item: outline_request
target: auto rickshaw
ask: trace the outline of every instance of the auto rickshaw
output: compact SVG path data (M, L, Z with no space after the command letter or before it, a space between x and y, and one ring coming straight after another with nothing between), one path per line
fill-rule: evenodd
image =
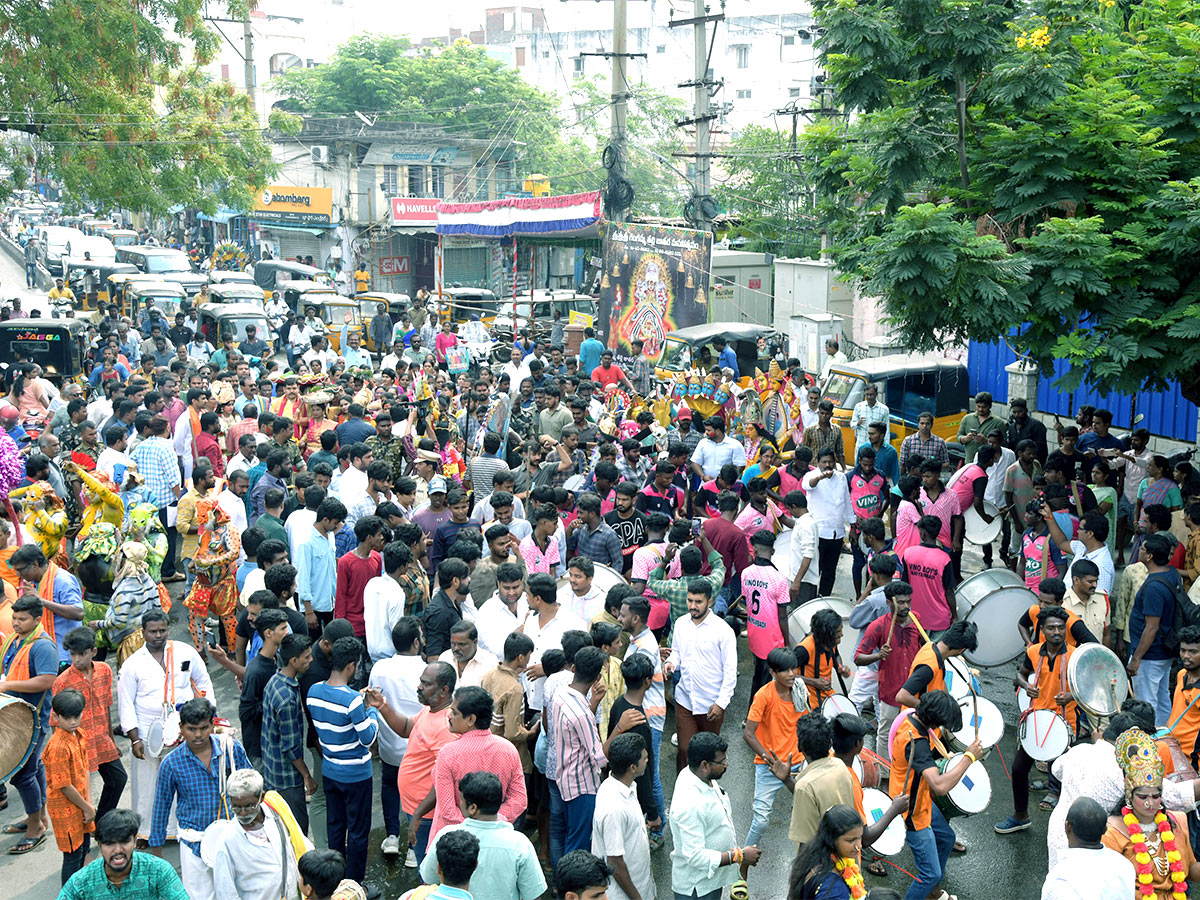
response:
M253 281L266 291L280 289L277 282L295 280L312 280L328 283L328 274L323 270L303 263L286 260L272 260L259 260L253 267Z
M109 238L117 248L139 244L139 237L137 232L131 229L119 228L114 228L105 233L105 236Z
M209 274L209 278L210 284L236 283L245 284L255 284L254 277L251 273L242 271L232 270L212 270Z
M137 267L128 263L105 263L94 267L98 275L98 283L96 304L102 303L107 304L114 299L113 290L112 275L129 275L138 273ZM96 308L90 300L76 292L84 310L92 311Z
M207 341L217 347L221 346L226 336L231 335L238 344L247 339L246 327L250 325L255 327L257 336L271 345L271 355L275 350L275 344L270 326L265 314L260 307L248 304L205 303L197 309L200 329Z
M724 337L736 355L738 366L738 383L743 387L748 386L757 368L765 369L767 364L761 357L758 343L761 338L769 342L779 334L773 327L741 322L722 322L688 327L669 332L665 337L655 368L655 376L662 380L675 380L684 372L697 368L707 371L716 365L719 354L711 343L716 337Z
M363 333L362 319L357 298L345 298L331 292L327 294L309 294L301 306L301 313L309 307L316 307L321 321L325 324L327 337L331 348L336 352L341 353L341 331L346 324L345 315L350 314L350 332Z
M279 292L284 301L298 316L302 316L305 305L318 305L303 298L313 294L315 300L319 300L329 296L340 296L332 287L312 280L276 280L273 290ZM264 288L264 292L272 290Z
M88 346L88 321L81 319L20 318L0 322L0 359L16 360L19 354L42 367L45 376L57 387L69 382L81 383L85 380Z
M355 295L354 300L359 304L364 338L364 347L371 352L387 353L391 348L378 348L371 336L371 321L378 313L379 304L386 305L390 324L398 321L401 312L411 308L411 298L408 294L372 291Z
M135 281L126 285L124 294L129 314L137 322L142 311L154 307L161 312L165 329L173 322L175 314L181 311L183 303L188 299L185 289L177 283L165 281Z
M165 282L178 285L178 282L167 281L168 276L157 274L149 274L136 271L131 273L120 272L109 276L108 281L108 304L117 303L121 315L129 315L129 301L127 295L130 286L139 283L148 283L157 284ZM94 320L99 321L100 315L98 310L91 315Z
M849 463L850 448L856 446L854 433L848 426L855 405L863 400L866 386L873 383L879 390L878 401L888 406L891 420L890 442L898 448L903 439L917 430L917 417L925 411L934 415L933 433L949 441L955 440L962 417L967 412L969 395L967 367L964 363L935 354L895 354L834 365L821 388L823 398L834 403L834 423L841 426Z
M225 304L233 303L253 305L265 310L264 291L256 285L237 282L214 283L209 290L209 302Z
M485 325L491 325L502 308L501 302L493 291L477 288L452 287L443 289L440 303L440 321L448 320L456 325L467 322L472 315L478 315ZM508 311L511 313L511 304Z

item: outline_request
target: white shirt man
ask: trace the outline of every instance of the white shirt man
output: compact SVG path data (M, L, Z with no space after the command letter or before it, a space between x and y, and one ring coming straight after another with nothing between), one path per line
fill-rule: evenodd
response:
M805 475L802 482L808 498L810 516L814 519L817 529L818 538L829 539L839 539L844 537L854 517L850 499L847 479L835 470L831 477L823 478L823 471L818 467Z
M289 515L285 523L285 530L287 534L289 543L290 559L296 559L298 554L298 548L306 542L313 529L316 519L315 511L302 508L294 511Z
M1041 900L1133 900L1135 895L1136 871L1133 864L1123 855L1106 847L1095 848L1075 847L1061 852L1058 863L1048 874L1042 888Z
M886 427L889 423L890 413L889 407L877 400L877 390L870 398L876 401L872 404L865 400L859 402L854 406L849 424L855 433L855 442L857 447L869 443L868 427L875 423L883 423Z
M588 630L588 624L582 620L575 617L560 607L553 618L542 627L538 614L530 610L524 621L524 633L534 641L534 650L530 658L530 666L539 664L542 656L549 648L561 648L562 635L569 630ZM523 672L520 678L525 686L527 701L530 708L539 711L543 709L543 696L546 679L541 677L531 682Z
M231 521L230 525L239 535L248 529L247 516L244 500L230 490L228 481L226 487L216 497L217 504L230 516ZM245 554L243 550L240 559L246 559Z
M239 446L238 452L230 459L226 467L226 477L232 476L235 471L248 471L257 464L257 458L253 448L247 448ZM246 448L250 450L249 456L245 455Z
M743 445L727 434L721 433L721 441L715 441L707 436L698 443L691 456L691 461L699 464L707 478L715 478L720 472L721 466L730 463L743 468L746 464L746 457Z
M1011 449L1002 446L999 451L1000 455L999 460L993 463L992 467L987 470L987 482L985 488L984 499L1000 508L1004 508L1004 482L1007 471L1016 461L1015 453Z
M297 860L287 831L278 815L265 803L260 803L263 819L257 826L245 827L235 818L225 826L213 849L213 883L215 900L277 900L281 898L299 898ZM280 890L281 884L287 885L283 894ZM207 835L204 843L210 843Z
M520 596L515 605L515 612L504 603L497 591L479 607L475 620L480 646L493 656L499 658L503 658L503 644L508 635L515 631L529 613L528 605L524 596Z
M515 399L519 393L520 383L526 378L531 377L531 373L528 367L523 361L519 364L515 364L510 361L503 366L500 374L503 375L507 374L510 379L510 396Z
M420 655L397 654L393 652L392 656L382 658L372 666L368 686L377 688L382 692L390 707L408 717L414 717L423 707L417 695L420 677L427 664ZM378 740L381 761L389 766L398 767L402 761L407 748L408 740L396 734L381 716L379 723Z
M809 564L801 580L801 584L812 585L814 598L819 581L819 562L817 525L814 516L809 512L795 519L789 554L784 573L789 582L793 582L804 560L808 558Z
M123 451L110 446L103 450L97 460L96 469L110 478L119 491L123 486L133 465L128 455Z
M438 657L438 661L447 663L455 668L456 679L456 688L470 686L481 686L481 682L484 675L494 670L499 664L499 658L477 644L475 652L471 659L464 664L460 664L454 656L454 651L450 649L446 650Z
M121 729L126 732L136 728L143 747L151 725L163 718L164 694L177 705L202 694L211 697L214 693L212 683L203 661L189 643L168 640L163 657L170 666L172 677L168 685L166 667L158 662L145 646L133 653L120 667L117 686L118 717ZM151 756L147 750L144 759L131 758L131 808L141 816L139 837L148 839L158 770L162 757ZM174 810L172 810L167 831L168 837L175 837L178 827Z
M183 479L185 483L191 480L195 460L193 456L193 434L189 410L185 407L175 424L172 443L177 456L181 461L183 469Z
M386 573L369 580L364 590L363 601L367 648L372 660L376 662L396 654L391 634L393 626L404 614L406 595L400 584L390 575Z
M697 716L704 716L713 705L725 710L731 701L737 681L737 666L736 637L726 621L712 612L710 600L709 608L701 622L696 622L691 615L681 616L675 623L667 665L681 673L676 692L677 705Z
M591 852L604 861L608 857L621 857L631 881L643 900L655 900L656 889L652 868L646 821L637 798L636 785L611 775L602 782L596 795L592 832ZM608 892L609 900L632 900L615 879L610 877Z

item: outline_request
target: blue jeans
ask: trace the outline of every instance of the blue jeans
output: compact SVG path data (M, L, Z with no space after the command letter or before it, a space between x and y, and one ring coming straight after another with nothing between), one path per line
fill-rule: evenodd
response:
M784 787L784 783L777 778L766 764L755 763L755 784L752 821L745 842L746 846L757 845L759 837L766 831L776 794ZM798 764L792 767L793 774L798 773L802 767Z
M660 774L661 764L661 749L663 734L662 730L650 728L653 742L651 764L653 779L653 794L659 819L664 823L656 830L650 832L655 836L662 836L665 825L665 806Z
M42 752L48 737L48 729L39 735L27 761L10 779L10 783L17 791L22 801L23 808L26 815L34 814L45 808L47 796L47 785L45 769L42 760Z
M32 288L37 288L37 266L36 262L26 262L26 271L27 287Z
M906 842L912 852L919 878L909 887L905 900L923 900L942 879L955 841L955 835L938 807L932 805L931 825L918 831L907 831Z
M418 829L416 843L413 848L418 861L418 867L426 855L429 841L429 835L432 823L432 818L428 817L422 819ZM408 820L411 824L411 816L407 816Z
M381 783L380 794L382 811L385 827L385 834L389 836L400 835L400 818L401 812L398 785L398 766L391 765L381 760Z
M567 817L567 807L555 782L547 779L550 797L549 855L552 868L557 868L558 862L564 854L568 830Z
M569 801L565 801L566 837L564 848L565 854L580 849L590 852L592 836L592 830L597 794L585 793Z
M741 595L740 577L740 573L736 575L725 585L717 592L713 610L718 616L724 616L732 602Z
M325 775L322 780L326 799L327 841L329 848L341 853L346 860L346 877L361 882L365 874L367 855L367 843L371 829L372 779L355 782L338 782Z
M1155 708L1155 720L1157 725L1164 726L1170 722L1170 714L1172 703L1170 677L1171 659L1156 660L1144 659L1140 663L1137 674L1132 679L1135 697L1150 703Z

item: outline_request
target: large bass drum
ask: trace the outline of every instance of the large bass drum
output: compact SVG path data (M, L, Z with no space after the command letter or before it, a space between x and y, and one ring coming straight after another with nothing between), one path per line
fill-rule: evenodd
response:
M37 711L32 705L15 697L0 695L0 781L6 781L25 764L34 749L37 718Z
M850 675L845 678L846 687L848 691L856 668L853 659L860 637L860 632L849 625L849 616L854 607L853 602L840 598L828 597L815 599L803 604L793 611L788 619L790 637L793 644L799 644L803 639L811 634L811 620L816 613L825 609L832 609L839 613L843 622L843 636L838 649L840 660L850 671ZM841 685L835 673L831 678L833 689L837 692Z
M979 639L977 649L964 654L967 661L976 666L993 667L1006 664L1017 658L1026 648L1017 626L1020 617L1033 604L1037 602L1037 595L1028 588L1020 577L1005 568L989 568L966 579L955 589L959 618L977 624Z
M1080 707L1090 714L1099 717L1110 717L1117 714L1128 695L1129 687L1127 672L1119 657L1110 649L1098 643L1087 643L1072 649L1067 666L1067 684L1070 692Z

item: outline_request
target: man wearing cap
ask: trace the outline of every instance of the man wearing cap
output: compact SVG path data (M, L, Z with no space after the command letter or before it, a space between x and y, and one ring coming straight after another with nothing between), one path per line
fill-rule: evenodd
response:
M427 539L431 539L439 527L450 519L450 511L446 503L447 491L447 483L445 478L439 475L432 478L428 484L428 503L414 513L413 522L419 526L425 534Z

